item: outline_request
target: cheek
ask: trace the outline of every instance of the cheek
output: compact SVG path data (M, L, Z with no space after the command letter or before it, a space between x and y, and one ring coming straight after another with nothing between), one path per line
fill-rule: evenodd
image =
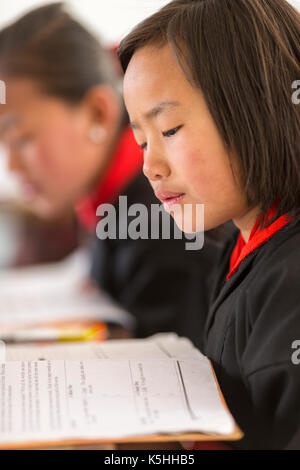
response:
M203 203L216 200L222 195L229 195L235 186L231 169L229 157L223 144L214 127L203 118L201 126L197 127L190 125L185 128L177 141L176 160L176 166L180 171L177 172L185 181L190 191L192 197L198 199Z
M198 195L202 198L213 191L213 186L216 184L215 173L210 161L202 155L200 151L190 148L182 147L182 151L179 150L177 157L175 157L176 161L176 165L178 170L178 174L184 179L185 183L193 195Z
M236 189L228 157L223 150L219 148L213 149L208 146L206 150L195 145L194 147L182 146L177 155L176 160L176 165L180 170L180 174L189 190L191 197L202 203L217 201L221 197L229 197Z
M38 168L44 181L47 181L54 186L57 186L61 184L67 185L76 175L76 173L80 173L80 168L77 169L77 165L81 162L77 155L80 154L81 143L77 133L73 131L73 129L68 126L60 127L60 128L55 127L47 129L47 132L42 134L40 137L38 145Z

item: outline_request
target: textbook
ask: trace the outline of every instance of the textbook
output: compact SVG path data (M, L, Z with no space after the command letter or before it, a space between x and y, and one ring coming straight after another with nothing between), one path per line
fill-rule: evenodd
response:
M4 449L102 442L125 442L183 440L231 440L240 439L242 435L225 404L217 384L209 361L186 339L173 334L161 334L142 340L113 340L101 343L83 343L64 345L59 344L40 346L8 346L2 354L0 366L0 448Z

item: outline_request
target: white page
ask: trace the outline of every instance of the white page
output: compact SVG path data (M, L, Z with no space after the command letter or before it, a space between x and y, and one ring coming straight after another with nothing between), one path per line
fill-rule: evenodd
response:
M173 359L163 359L149 360L145 359L119 360L92 359L81 361L50 361L8 362L0 364L0 443L39 441L54 441L65 438L113 438L154 433L180 433L185 432L232 433L234 424L232 418L222 404L207 360L189 359L177 361Z
M187 338L180 338L175 334L169 334L158 334L145 339L133 339L111 340L100 343L96 342L57 343L45 345L8 345L6 348L6 361L31 360L64 360L71 359L75 360L99 358L116 359L132 359L136 358L151 359L176 358L174 359L201 358L201 354Z
M16 269L4 270L0 272L0 334L4 335L18 328L44 322L72 320L88 320L109 321L131 328L134 323L133 317L121 308L106 294L95 289L88 291L82 289L82 284L88 278L89 260L87 253L83 250L79 250L60 262Z

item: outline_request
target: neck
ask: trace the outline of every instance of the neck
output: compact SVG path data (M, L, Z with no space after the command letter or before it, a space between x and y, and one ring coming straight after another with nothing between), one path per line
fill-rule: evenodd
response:
M249 241L250 235L253 227L256 221L258 216L259 216L260 210L258 207L256 207L249 210L242 216L233 220L234 224L240 229L242 236L246 244Z

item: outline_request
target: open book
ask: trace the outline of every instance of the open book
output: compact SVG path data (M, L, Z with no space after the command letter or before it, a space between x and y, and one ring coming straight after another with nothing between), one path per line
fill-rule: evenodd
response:
M81 343L68 345L32 346L10 346L6 348L6 356L0 366L0 448L36 447L60 443L105 442L164 440L239 439L242 435L222 399L209 361L185 338L179 338L174 334L152 336L144 340L118 340L101 343Z

